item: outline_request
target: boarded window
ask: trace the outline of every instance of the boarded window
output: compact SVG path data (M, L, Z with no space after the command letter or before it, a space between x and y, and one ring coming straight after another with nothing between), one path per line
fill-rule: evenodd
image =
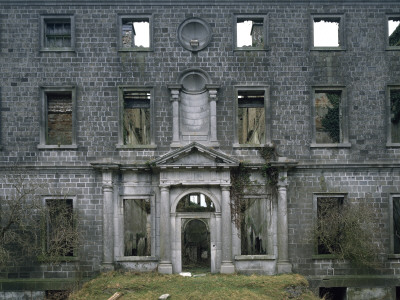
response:
M241 255L260 255L267 254L268 227L268 223L269 219L266 215L268 208L266 207L268 202L264 199L246 199L245 203L242 208L242 214L243 218L241 222Z
M400 254L400 197L394 197L393 200L393 236L394 246L393 251L394 249L394 254Z
M47 225L47 237L46 241L47 247L47 254L54 256L74 256L74 248L76 245L78 238L76 230L74 228L73 205L72 199L47 199L46 202L48 212Z
M342 141L341 118L342 118L340 109L341 99L341 94L342 94L340 90L334 91L326 91L317 90L315 93L315 121L316 143L339 143Z
M124 105L123 116L123 137L125 145L147 145L151 143L150 136L150 102L151 96L149 91L124 91L123 96Z
M124 199L124 248L124 256L151 256L151 216L150 199Z
M137 47L148 48L150 47L150 23L148 18L143 19L129 18L122 18L122 22L121 26L122 30L122 48L133 48Z
M46 93L47 101L47 125L46 140L46 144L51 145L68 145L72 144L73 127L72 122L72 96L70 92L63 93L63 92L56 93Z
M314 34L313 39L314 42L313 47L337 47L341 46L340 43L340 18L325 18L317 17L313 19L313 24L314 28L313 33Z
M318 254L331 254L338 246L341 233L340 220L341 210L343 205L344 197L317 197L317 221L318 233L317 240Z
M264 101L265 93L264 91L238 91L238 136L239 144L253 144L257 145L265 143L266 136L265 115Z
M262 18L249 19L245 18L238 18L236 26L236 40L237 42L236 47L240 47L257 48L264 49L264 19Z
M389 17L388 20L388 34L389 46L392 46L396 47L396 46L400 47L400 17Z
M394 143L400 143L400 89L390 89L389 93L390 93L390 110L391 116L391 142Z
M44 46L47 48L60 48L71 47L71 23L70 19L62 19L58 20L45 20L45 37Z
M214 205L211 199L205 195L200 193L192 193L183 197L179 202L176 209L177 212L214 212L215 210Z

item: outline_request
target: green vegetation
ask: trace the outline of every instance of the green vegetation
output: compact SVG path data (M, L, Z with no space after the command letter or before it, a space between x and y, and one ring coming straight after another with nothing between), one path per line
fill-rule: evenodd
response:
M340 143L340 103L341 97L340 93L332 92L328 92L330 93L326 93L327 97L331 103L332 107L328 107L328 111L322 120L322 125L326 132L327 132L333 143Z
M295 274L289 274L274 276L262 276L254 275L250 276L240 275L216 275L208 274L202 277L184 277L177 275L161 275L157 273L128 273L112 272L102 274L95 279L85 284L81 290L72 294L69 299L77 300L82 299L88 300L93 299L99 300L103 299L107 299L117 292L124 293L120 300L133 299L156 299L163 294L170 294L172 300L175 299L272 299L319 299L307 289L308 285L307 281L302 276Z

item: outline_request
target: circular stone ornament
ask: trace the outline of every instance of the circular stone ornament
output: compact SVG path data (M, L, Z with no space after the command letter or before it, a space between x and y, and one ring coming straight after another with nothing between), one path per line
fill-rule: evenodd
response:
M178 39L181 45L186 49L190 51L195 52L199 51L203 49L210 43L212 36L211 28L209 24L205 21L199 18L189 18L184 21L179 25L178 30Z

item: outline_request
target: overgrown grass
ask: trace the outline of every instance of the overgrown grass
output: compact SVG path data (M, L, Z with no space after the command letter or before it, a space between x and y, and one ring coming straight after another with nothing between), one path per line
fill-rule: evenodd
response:
M107 299L117 292L123 292L122 300L131 299L156 299L163 294L171 294L171 300L178 299L270 299L307 299L311 300L320 299L315 296L307 289L308 283L305 278L300 275L295 274L281 275L276 276L238 275L207 274L203 277L184 277L177 275L161 275L157 273L131 273L112 272L102 274L84 285L82 289L72 294L69 299L77 300L97 299L95 300Z

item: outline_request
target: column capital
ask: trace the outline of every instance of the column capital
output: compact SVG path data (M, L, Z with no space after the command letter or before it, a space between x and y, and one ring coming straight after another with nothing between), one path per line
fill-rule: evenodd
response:
M170 185L163 185L165 184L159 186L161 191L165 191L165 192L169 191L170 187Z
M221 185L221 190L224 191L230 191L231 185L225 184L221 184L220 187Z
M182 87L182 85L178 84L174 85L168 85L168 89L169 88L171 92L171 96L170 100L171 102L180 101L180 91Z

